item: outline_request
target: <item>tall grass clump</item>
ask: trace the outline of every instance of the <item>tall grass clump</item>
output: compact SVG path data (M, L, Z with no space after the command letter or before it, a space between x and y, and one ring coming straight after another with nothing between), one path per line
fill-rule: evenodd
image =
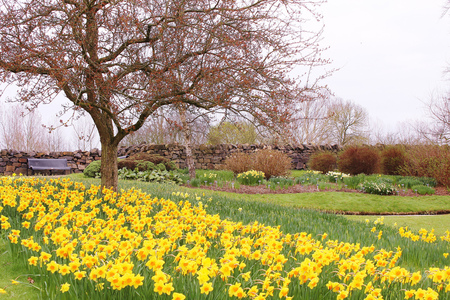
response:
M368 175L369 174L377 173L379 171L380 161L380 156L378 152L375 148L368 146L360 146L352 145L343 150L339 155L338 160L338 168L341 172L350 174L351 175L355 175L363 173Z
M435 190L431 187L418 184L420 185L415 185L411 187L411 190L416 193L422 195L431 195L435 193Z

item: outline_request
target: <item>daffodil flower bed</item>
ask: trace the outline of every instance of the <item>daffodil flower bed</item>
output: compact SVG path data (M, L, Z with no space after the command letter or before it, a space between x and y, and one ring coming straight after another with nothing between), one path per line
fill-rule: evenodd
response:
M267 226L256 221L245 224L207 213L206 209L210 200L194 195L195 205L186 199L193 196L183 193L172 193L173 200L155 197L136 189L122 190L118 193L94 185L87 189L83 184L65 179L12 178L3 176L0 180L0 218L1 234L8 239L11 247L17 257L39 273L45 285L41 288L43 298L52 299L285 299L450 299L450 267L437 266L424 270L411 270L399 265L403 251L399 247L395 251L330 239L325 232L317 238L306 232L284 233L279 227ZM379 240L382 236L381 229L377 234Z
M240 173L236 176L236 180L240 183L244 185L256 185L261 184L261 182L265 179L265 175L264 172L252 170L246 172Z

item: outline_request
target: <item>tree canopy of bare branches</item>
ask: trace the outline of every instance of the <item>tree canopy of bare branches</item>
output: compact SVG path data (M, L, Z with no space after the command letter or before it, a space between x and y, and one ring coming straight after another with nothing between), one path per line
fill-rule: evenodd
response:
M19 88L18 99L31 107L53 100L55 96L62 93L71 104L67 109L83 110L91 116L97 128L102 148L102 186L117 187L117 148L120 141L128 134L139 129L148 117L165 106L180 103L206 110L221 108L253 115L266 125L288 120L294 103L301 101L306 92L310 93L316 86L293 78L290 72L294 67L305 66L308 71L313 66L328 63L319 56L320 29L316 31L304 29L307 19L320 20L321 16L316 10L322 0L245 0L241 1L213 0L0 0L0 77L2 81L16 84ZM179 80L180 71L184 80Z

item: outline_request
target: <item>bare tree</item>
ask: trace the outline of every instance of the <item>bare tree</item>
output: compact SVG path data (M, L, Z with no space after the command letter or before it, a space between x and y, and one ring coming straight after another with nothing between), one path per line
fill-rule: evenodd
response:
M66 146L65 142L59 129L55 129L50 131L44 128L41 115L38 111L26 112L22 106L17 105L13 106L10 106L5 109L0 117L0 139L2 147L10 149L29 152L36 151L60 151Z
M424 139L435 143L444 144L448 144L450 137L450 93L446 93L437 95L435 94L430 96L429 101L425 104L428 115L430 122L427 122L426 126L422 123L420 127L417 125L417 130Z
M314 20L322 18L315 10L322 1L290 0L209 1L125 0L18 0L0 2L0 75L4 82L16 84L19 88L18 99L33 108L42 103L52 101L61 91L75 110L83 110L91 116L98 131L102 149L102 186L117 188L117 146L124 137L142 127L146 119L164 106L181 103L207 110L220 108L251 114L268 126L289 120L293 111L284 109L301 100L304 93L316 88L315 84L302 85L300 81L294 81L290 73L294 67L321 65L328 63L318 56L321 30L306 30L304 22L309 18ZM177 76L179 70L183 70L185 79L180 86Z
M80 118L74 122L72 124L73 131L75 135L75 146L77 150L81 150L85 151L90 150L97 147L98 141L98 137L95 129L96 129L95 125L92 121L88 115L84 117Z
M305 101L301 103L299 111L294 120L288 128L289 133L288 134L292 141L297 144L309 143L322 144L328 142L329 138L329 131L326 129L329 109L328 110L330 100L329 96L324 96L322 97L318 97L311 101Z
M350 101L345 101L340 98L334 98L328 106L328 116L326 124L326 129L329 134L329 142L338 144L342 146L350 144L368 143L368 113L363 107Z

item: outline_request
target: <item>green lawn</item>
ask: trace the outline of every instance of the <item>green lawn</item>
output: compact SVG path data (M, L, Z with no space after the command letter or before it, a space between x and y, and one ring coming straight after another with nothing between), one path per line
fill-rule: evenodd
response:
M397 228L402 227L409 226L407 227L414 231L418 231L422 228L428 230L434 229L436 235L444 235L447 230L450 230L450 214L443 215L431 215L409 216L384 216L384 224ZM363 222L368 219L371 222L375 221L380 216L370 216L353 215L349 216L346 216L347 219L352 220Z
M0 299L25 299L29 300L38 299L39 293L38 289L35 284L31 284L27 279L30 278L36 282L38 279L34 274L30 274L26 267L20 263L16 263L13 258L10 251L7 246L6 242L0 237L0 288L7 290L8 294L0 295ZM21 284L12 284L13 279L19 282Z
M444 196L409 197L395 196L383 196L359 193L331 192L316 192L312 193L286 194L243 194L223 193L231 197L241 197L242 199L255 200L282 205L286 205L305 208L311 208L324 211L353 213L375 214L398 213L420 213L447 210L450 210L450 196Z

